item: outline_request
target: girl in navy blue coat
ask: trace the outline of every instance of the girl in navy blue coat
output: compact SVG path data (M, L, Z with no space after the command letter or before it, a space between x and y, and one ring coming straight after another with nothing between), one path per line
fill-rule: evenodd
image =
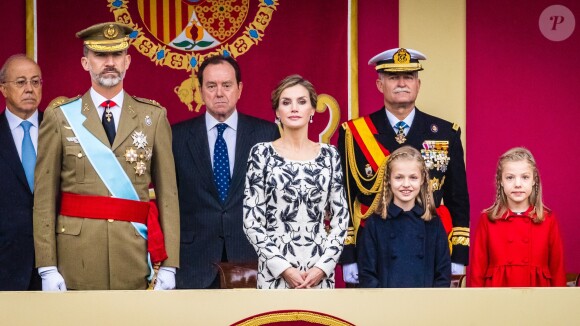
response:
M368 217L358 240L358 259L360 287L367 288L443 287L449 287L451 275L449 246L445 230L435 210L431 186L428 179L428 170L419 151L409 146L404 146L392 152L387 161L383 179L383 186L379 204L374 214Z

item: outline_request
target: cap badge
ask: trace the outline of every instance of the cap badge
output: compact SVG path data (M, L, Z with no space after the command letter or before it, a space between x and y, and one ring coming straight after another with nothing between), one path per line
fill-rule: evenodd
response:
M406 64L410 63L411 56L407 50L403 48L400 48L393 56L394 63L397 64Z
M103 32L104 36L108 39L115 39L118 35L119 32L115 25L110 24L106 26L105 26L103 30Z

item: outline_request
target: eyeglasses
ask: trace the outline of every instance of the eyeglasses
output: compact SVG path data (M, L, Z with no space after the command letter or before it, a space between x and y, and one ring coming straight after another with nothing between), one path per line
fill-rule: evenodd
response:
M32 87L37 88L41 86L43 82L41 78L36 78L28 80L26 79L19 79L12 81L5 81L5 83L14 83L17 88L21 88L25 87L28 83L30 83Z

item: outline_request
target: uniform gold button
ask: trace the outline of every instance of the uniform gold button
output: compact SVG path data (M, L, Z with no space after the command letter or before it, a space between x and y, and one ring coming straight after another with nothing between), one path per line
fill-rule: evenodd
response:
M65 232L65 228L63 227L61 230L61 232Z
M111 223L115 220L112 219L108 219L108 222Z
M78 158L82 158L83 154L82 153L78 153L77 156Z

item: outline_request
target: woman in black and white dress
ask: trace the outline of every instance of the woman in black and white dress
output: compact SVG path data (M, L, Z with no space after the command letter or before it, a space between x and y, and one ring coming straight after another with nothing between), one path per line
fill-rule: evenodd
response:
M253 147L249 156L245 188L244 211L244 231L259 256L257 288L334 288L334 270L342 250L347 231L349 215L343 187L339 153L334 146L308 140L308 126L315 112L317 96L312 84L298 75L293 75L283 79L272 94L272 106L283 129L282 137L273 142L259 143ZM325 228L325 219L329 220Z

